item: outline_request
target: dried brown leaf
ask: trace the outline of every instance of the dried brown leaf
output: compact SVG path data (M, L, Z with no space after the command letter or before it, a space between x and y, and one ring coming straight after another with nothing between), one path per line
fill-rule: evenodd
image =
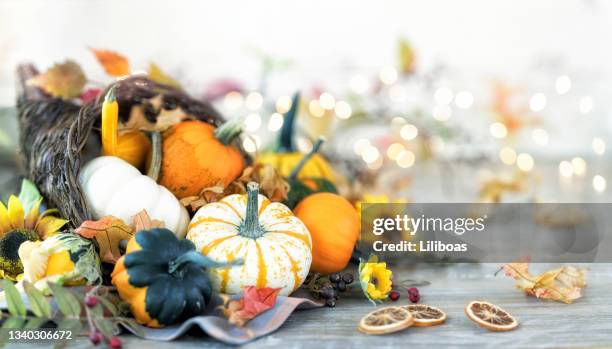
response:
M507 276L513 277L516 281L516 287L537 298L548 299L559 301L569 304L582 296L582 290L586 285L586 269L572 266L567 266L547 271L538 275L532 275L529 271L529 262L517 262L507 264L502 267Z
M86 221L82 223L80 227L76 229L76 233L86 238L95 239L99 247L99 254L102 260L102 261L114 264L121 256L119 245L122 240L128 240L134 235L134 230L120 219L112 216L107 216L95 221Z
M242 175L226 187L221 182L214 186L203 189L199 195L182 199L181 202L184 206L189 207L194 211L203 206L209 203L218 201L229 195L236 194L246 194L246 185L250 182L254 181L259 183L261 192L272 201L277 202L281 202L286 199L289 189L289 185L282 175L271 165L255 164L244 169Z
M28 82L30 85L39 87L44 91L52 96L67 99L71 99L79 96L86 83L86 78L80 66L75 62L71 60L66 60L65 62L56 64L43 73L35 77Z
M133 231L136 232L143 230L147 230L155 228L163 228L165 225L163 221L157 220L152 220L146 211L147 210L143 210L136 214L133 218Z

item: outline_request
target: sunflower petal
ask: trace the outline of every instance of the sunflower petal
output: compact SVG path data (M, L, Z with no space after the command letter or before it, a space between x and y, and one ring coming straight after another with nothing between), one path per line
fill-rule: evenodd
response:
M1 202L0 203L0 236L2 236L8 232L11 228L10 220L8 212L8 210L5 205ZM1 279L2 275L0 275Z
M63 219L51 216L41 218L36 226L36 231L43 240L56 233L65 225L69 222Z
M20 229L24 228L24 210L22 205L19 199L15 195L11 195L10 199L9 197L8 210L9 219L12 229Z
M41 198L33 204L32 208L30 210L27 214L25 220L25 228L28 229L33 230L39 217L38 216L39 212L41 203L42 203L42 198Z

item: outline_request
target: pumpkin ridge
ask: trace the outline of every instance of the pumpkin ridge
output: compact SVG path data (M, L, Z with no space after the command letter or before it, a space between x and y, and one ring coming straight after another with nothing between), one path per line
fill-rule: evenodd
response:
M267 233L274 234L283 234L299 240L303 242L305 244L311 249L312 249L311 243L307 237L303 234L300 234L295 232L283 230L275 230L271 231L267 231Z
M262 288L266 286L267 282L267 270L264 258L258 241L256 239L254 240L258 256L258 274L256 286L258 288Z
M232 238L236 237L238 235L230 235L214 240L208 244L204 246L203 246L201 250L204 255L208 255L212 249L213 249L223 242Z
M295 290L298 288L300 281L298 273L300 269L297 262L291 257L291 255L284 245L280 245L281 248L285 253L290 262L291 266L291 270L293 274L294 280L294 285L293 290Z
M258 214L261 215L263 215L262 214L271 202L269 199L264 199L266 200L263 200L260 208L259 209Z
M225 200L218 201L219 204L222 204L226 206L232 210L240 220L244 220L244 219L238 210L231 204Z
M188 226L188 230L190 230L195 227L199 226L200 224L207 223L221 223L230 225L234 227L235 227L239 226L233 223L219 218L211 217L199 217L196 221L192 223Z

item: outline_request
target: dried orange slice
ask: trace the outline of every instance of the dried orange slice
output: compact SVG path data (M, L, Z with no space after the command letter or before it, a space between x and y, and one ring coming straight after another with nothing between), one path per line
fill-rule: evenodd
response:
M482 301L472 301L466 306L465 311L468 318L480 326L491 331L509 331L515 329L518 325L517 320L509 313L496 305Z
M433 326L441 324L446 320L447 316L445 312L438 308L432 306L421 304L413 304L409 305L403 306L401 308L408 310L414 318L413 326L420 327L424 327Z
M394 306L378 309L373 311L364 316L360 321L358 329L362 332L368 334L385 334L400 331L412 326L414 320L410 312L399 307L392 307Z

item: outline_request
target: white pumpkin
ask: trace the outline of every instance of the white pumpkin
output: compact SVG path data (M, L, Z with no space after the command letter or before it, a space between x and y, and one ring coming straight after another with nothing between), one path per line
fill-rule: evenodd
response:
M92 160L81 169L79 180L85 199L96 220L106 216L111 215L121 219L128 223L132 221L132 217L144 209L152 219L160 220L165 223L165 227L171 230L181 239L185 236L189 222L189 214L172 193L164 187L159 185L148 176L142 175L140 171L122 159L112 156L102 156Z
M201 253L218 262L231 262L241 260L243 264L227 268L211 269L210 274L213 287L217 292L232 294L240 294L245 286L280 288L280 295L289 295L303 283L309 271L312 259L312 242L310 234L305 225L284 204L272 202L259 193L259 186L255 183L248 183L246 195L237 194L228 196L218 202L211 203L199 209L192 220L186 237L193 242Z

